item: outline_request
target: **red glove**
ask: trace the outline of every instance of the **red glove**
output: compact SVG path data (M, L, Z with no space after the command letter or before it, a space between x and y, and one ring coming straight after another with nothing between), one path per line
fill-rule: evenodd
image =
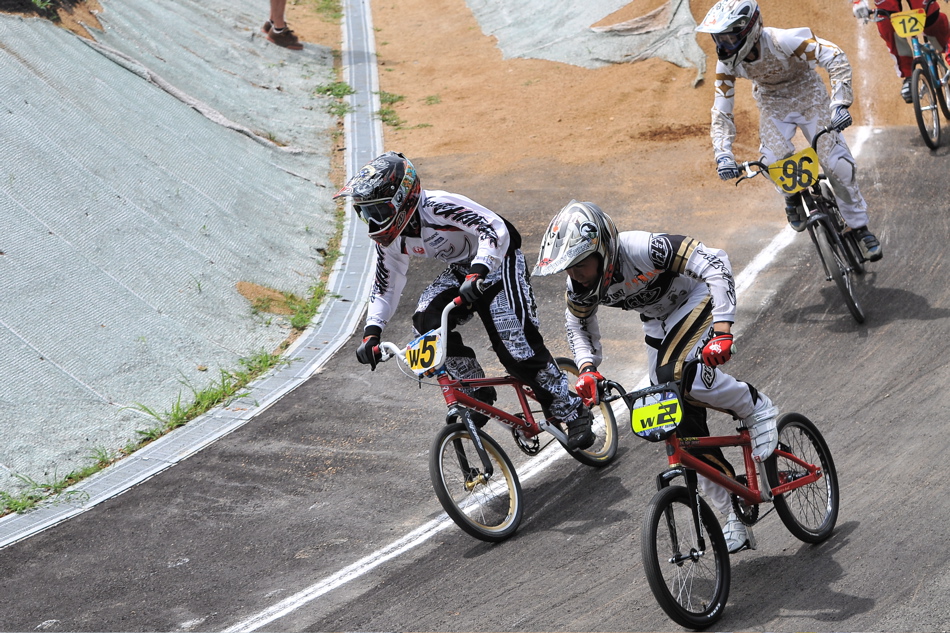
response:
M705 365L713 367L726 363L732 357L733 335L728 333L718 333L714 332L714 336L705 346L702 351L702 360Z
M600 398L598 386L598 382L605 379L596 369L591 368L583 371L579 376L576 382L575 387L576 392L582 399L586 406L591 406L599 404Z

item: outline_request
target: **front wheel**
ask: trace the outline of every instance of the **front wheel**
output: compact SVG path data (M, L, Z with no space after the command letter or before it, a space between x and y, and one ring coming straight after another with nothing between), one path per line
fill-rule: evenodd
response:
M935 88L937 89L937 93L941 109L945 117L950 118L950 73L942 55L935 53L933 58L934 62L935 78L938 84Z
M941 131L938 98L930 76L922 67L918 66L913 71L911 81L911 95L918 127L927 146L932 149L936 149L940 143Z
M799 460L811 465L820 466L822 475L818 480L775 497L774 506L780 518L792 535L805 542L816 543L823 541L831 535L836 523L839 507L839 490L836 469L828 446L814 424L803 415L791 412L781 417L777 424L778 440L778 450L790 456L775 453L766 460L765 471L771 488L804 477L808 472Z
M578 461L586 465L594 467L602 467L611 463L616 456L618 445L618 429L613 410L609 403L600 402L599 406L591 407L592 427L596 438L594 443L589 449L573 451L569 453ZM568 376L568 380L571 391L574 392L574 387L579 371L573 360L568 358L560 357L555 359L560 370Z
M512 536L519 526L524 507L521 486L511 461L497 442L485 433L479 432L478 439L485 450L492 465L493 473L487 477L473 438L464 423L453 423L443 427L432 444L429 459L430 477L437 496L443 508L456 524L473 537L489 542L500 542Z
M855 292L853 274L846 255L837 241L832 241L829 235L829 228L821 222L808 226L814 238L826 271L838 288L846 304L854 319L859 323L863 323L865 319L864 311L856 299Z
M705 541L704 548L699 545L699 534L694 520L687 489L681 486L671 486L661 490L653 497L646 511L641 536L641 548L644 569L648 583L657 601L666 614L679 625L695 629L702 629L715 623L722 615L728 596L730 585L730 567L728 550L719 524L714 514L705 501L698 497L702 530Z

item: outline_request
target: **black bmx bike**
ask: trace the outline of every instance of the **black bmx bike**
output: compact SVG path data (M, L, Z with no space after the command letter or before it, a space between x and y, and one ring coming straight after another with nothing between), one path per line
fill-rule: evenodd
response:
M786 195L799 195L806 215L806 228L817 250L827 281L834 281L854 319L859 323L863 323L866 317L856 294L856 278L866 272L863 263L867 261L859 247L857 238L844 221L840 213L832 188L825 175L821 173L816 151L818 139L823 135L835 129L826 126L815 134L810 147L769 165L756 160L744 162L740 165L745 171L737 183L764 173L777 184Z

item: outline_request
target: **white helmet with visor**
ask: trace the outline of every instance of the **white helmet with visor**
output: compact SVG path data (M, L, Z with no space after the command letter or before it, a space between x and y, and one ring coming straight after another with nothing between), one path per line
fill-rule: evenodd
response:
M696 31L710 33L716 45L717 56L722 61L732 66L745 59L759 40L763 28L759 8L755 0L720 0L709 10L701 24L696 27Z

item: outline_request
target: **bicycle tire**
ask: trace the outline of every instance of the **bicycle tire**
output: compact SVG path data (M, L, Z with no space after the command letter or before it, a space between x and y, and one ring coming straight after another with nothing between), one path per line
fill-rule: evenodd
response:
M938 99L929 72L919 65L913 71L911 81L911 93L915 116L919 130L927 146L931 149L935 149L940 145L941 129Z
M609 403L601 402L598 406L591 407L592 427L596 438L594 444L588 449L572 451L570 453L577 461L591 467L603 467L611 463L616 457L619 440L618 427L613 410ZM573 359L558 356L555 360L560 370L567 374L571 391L574 392L574 384L579 371Z
M793 536L806 543L819 543L828 538L833 532L837 519L840 501L837 473L829 448L815 425L803 415L796 413L789 413L782 416L777 423L780 449L792 454L809 463L821 466L823 476L814 482L773 498L775 509L783 523ZM765 470L769 486L774 487L805 474L804 468L789 459L774 454L765 461Z
M833 225L841 240L847 260L853 272L857 275L863 275L866 271L864 264L864 258L853 232L847 230L847 225L842 217L832 188L827 179L822 179L820 183L820 195L826 206Z
M865 319L864 313L854 294L854 288L852 274L849 268L847 255L843 253L840 244L829 239L827 226L821 222L817 222L809 226L813 236L826 271L837 287L854 319L859 323L863 323Z
M652 498L646 510L641 535L641 550L645 574L652 593L663 611L676 623L687 628L702 629L714 624L723 615L730 588L730 568L729 555L721 528L713 512L700 497L700 515L706 536L706 551L699 550L696 531L687 489L681 486L669 486L661 490ZM683 560L684 547L690 556Z
M478 436L489 456L494 472L487 482L477 483L477 477L484 469L468 428L462 422L445 425L437 435L430 449L429 462L430 477L437 497L445 511L460 528L473 537L488 542L500 542L512 536L518 528L523 514L524 503L521 486L514 467L506 453L494 439L479 430Z
M936 90L940 106L945 118L950 119L950 76L948 76L948 67L942 56L934 50L933 54L934 64L934 68L936 72L935 79L938 85Z

